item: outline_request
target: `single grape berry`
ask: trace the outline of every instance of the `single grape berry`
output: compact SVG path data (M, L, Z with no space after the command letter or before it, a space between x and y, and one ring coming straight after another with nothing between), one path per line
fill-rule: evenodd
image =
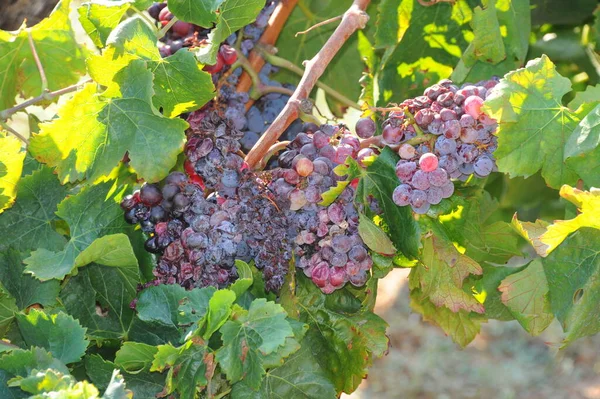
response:
M151 206L158 205L162 201L163 197L161 190L156 185L152 184L145 184L140 191L140 200L145 204Z
M438 168L438 159L436 155L432 153L425 153L420 157L419 162L419 166L422 170L426 172L430 172Z
M313 173L314 167L313 163L310 159L306 158L302 158L296 163L295 168L295 169L299 176L306 177Z
M232 65L237 59L237 54L235 49L226 44L223 44L220 48L218 53L222 56L223 60L226 65Z
M471 116L476 119L480 116L481 112L481 107L483 104L483 99L478 96L473 95L466 98L463 105L465 112Z
M365 139L371 137L375 134L376 130L376 126L375 122L370 117L366 117L358 120L355 127L356 134L361 138Z
M393 126L390 124L383 129L382 136L383 140L386 144L391 145L397 144L401 142L404 134L401 128Z

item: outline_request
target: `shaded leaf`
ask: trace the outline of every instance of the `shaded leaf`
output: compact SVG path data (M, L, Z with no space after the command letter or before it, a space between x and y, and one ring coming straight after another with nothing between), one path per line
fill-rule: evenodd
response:
M89 342L85 337L86 329L82 327L78 322L69 315L63 312L58 313L53 315L49 315L36 309L30 309L29 315L17 314L17 319L20 331L27 345L43 347L49 351L57 359L66 364L79 361L86 351Z
M359 213L359 219L358 232L360 236L369 249L383 255L393 255L396 253L396 249L386 233L371 220L361 213Z
M597 316L597 307L600 300L600 235L596 229L586 227L581 229L570 236L547 257L542 260L549 288L549 294L552 311L561 323L566 334L565 345L581 337L596 334L600 329L600 320Z
M538 258L532 262L523 270L509 276L502 281L498 289L502 293L501 297L502 301L508 308L515 318L523 327L528 332L534 336L538 335L546 329L554 318L550 308L550 302L548 296L548 286L541 261Z
M24 274L24 267L20 253L14 249L10 249L0 253L0 283L11 296L16 300L16 305L20 311L34 304L39 304L43 306L50 306L56 304L60 289L60 285L58 281L54 280L45 282L41 282L29 275Z
M0 250L12 247L19 251L26 251L38 248L45 248L49 250L56 250L62 248L66 240L52 228L52 224L59 220L55 214L58 203L64 199L67 191L66 187L60 185L58 180L50 168L44 167L19 180L17 187L17 200L13 207L0 214L0 236L4 237L0 244Z

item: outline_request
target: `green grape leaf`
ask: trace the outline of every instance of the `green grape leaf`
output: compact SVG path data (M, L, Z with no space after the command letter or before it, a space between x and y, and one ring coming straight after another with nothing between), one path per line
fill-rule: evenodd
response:
M85 188L76 195L69 197L59 204L56 214L69 225L70 239L61 251L52 251L45 249L37 249L24 261L27 266L25 271L32 274L40 280L61 279L76 269L76 260L78 255L91 245L96 239L105 235L120 233L130 228L123 219L122 210L117 202L120 198L118 193L111 192L113 181L109 181ZM132 269L132 264L121 265L126 269ZM106 239L100 242L106 243Z
M158 352L158 347L137 342L124 342L120 349L116 352L114 361L117 366L130 373L136 373L145 369L149 369L154 359L155 354Z
M61 311L56 314L50 315L36 309L32 308L27 315L19 314L16 316L20 331L27 345L44 347L57 359L66 364L79 361L86 351L87 346L90 342L85 338L86 330L73 317Z
M308 330L308 325L293 319L287 319L291 326L293 331L293 337L287 337L284 345L277 350L263 357L263 365L265 369L269 369L281 366L289 356L297 352L301 347L300 343Z
M585 182L588 186L596 186L600 185L600 178L598 175L596 167L600 164L600 105L596 105L581 121L570 136L566 144L564 156L566 162Z
M183 21L189 22L206 28L212 27L213 24L217 22L218 18L217 10L218 10L225 0L168 0L167 3L170 11L178 18Z
M587 103L596 103L600 101L600 84L593 86L586 86L585 90L576 92L574 98L568 103L568 107L572 110L577 110L583 105ZM594 127L595 123L584 122L585 118L583 119L578 129L584 130L585 129L590 130ZM583 125L586 125L584 129ZM595 19L598 21L598 18Z
M169 394L176 391L180 394L182 398L193 398L197 397L197 390L206 386L208 382L208 370L214 370L214 355L202 340L197 337L193 337L180 347L176 348L170 345L159 346L158 350L153 361L151 371L162 371L169 369L166 380L165 393Z
M238 275L238 279L228 288L233 291L238 299L251 287L253 282L253 278L252 271L249 265L245 262L241 260L235 260L235 265Z
M4 337L4 335L8 329L14 318L15 314L19 310L16 304L15 299L8 294L0 290L0 336Z
M152 107L152 73L148 71L142 61L134 60L116 74L113 83L102 93L98 93L95 84L88 84L60 109L58 118L41 125L41 133L33 136L29 148L38 160L57 167L58 174L62 182L73 182L85 178L93 179L109 174L128 151L130 164L139 176L150 182L157 181L165 177L176 163L177 157L183 147L184 133L187 123L180 119L167 119L156 114Z
M283 398L326 399L334 399L338 397L335 388L326 373L320 365L308 346L304 345L299 351L289 357L283 365L267 372L258 392L251 387L243 380L233 385L232 394L232 399L248 399Z
M401 39L410 25L414 2L410 1L388 0L383 0L378 3L376 28L375 37L375 48L380 49L393 48Z
M498 288L500 284L505 278L523 270L526 266L518 267L495 266L484 263L481 264L483 271L483 277L473 282L473 290L476 299L483 304L485 311L485 316L489 319L494 319L504 321L514 320L515 318L507 306L501 301L501 294Z
M0 253L0 284L16 301L16 305L20 311L34 304L39 304L43 306L51 306L56 304L60 289L60 283L56 280L41 282L29 275L23 274L24 268L22 261L21 254L17 251L13 249L9 249Z
M68 368L59 360L53 357L51 353L42 348L34 347L29 350L17 349L0 357L0 370L4 370L9 374L22 377L28 376L33 370L48 369L53 369L64 374L69 374Z
M528 62L526 67L507 74L495 88L484 104L484 110L490 116L498 121L498 149L494 152L500 172L508 173L511 177L518 176L529 177L540 170L549 187L558 188L563 184L574 184L577 180L577 175L564 162L565 145L569 135L579 123L579 117L561 104L562 97L571 90L571 82L558 74L553 63L546 56L542 57Z
M4 237L0 244L0 250L12 247L20 251L26 251L38 248L45 248L49 250L54 250L62 248L66 240L53 229L52 224L59 220L56 214L57 204L65 198L67 191L66 187L62 186L50 168L44 167L19 180L17 187L17 199L13 207L3 212L0 216L0 236Z
M22 142L15 137L7 135L0 130L0 215L3 210L13 205L16 196L17 184L21 176L26 152L21 150Z
M107 266L118 267L125 274L127 274L129 279L137 281L140 279L138 267L138 263L127 235L119 232L118 234L106 235L96 239L75 258L75 267L81 267L91 263L95 263Z
M155 107L160 109L165 116L172 117L198 109L214 97L214 90L211 75L203 71L193 54L186 50L182 50L169 57L162 58L156 46L156 36L147 24L137 17L125 21L117 27L107 42L107 47L102 56L92 57L88 62L88 67L90 74L97 82L106 86L110 86L115 74L135 59L145 60L148 70L154 74L153 84L154 92L153 103Z
M385 333L387 325L383 319L368 310L360 310L351 312L347 309L339 309L347 298L323 294L310 280L302 275L298 275L297 295L300 308L300 320L310 326L301 346L308 346L323 370L327 373L328 379L333 382L336 391L349 393L354 391L365 376L374 356L380 357L388 350L388 339Z
M359 219L358 232L360 236L369 249L383 255L394 255L397 251L392 242L384 231L371 220L363 214L359 212Z
M208 310L205 317L206 323L206 328L203 334L203 338L208 340L229 318L232 312L232 306L236 298L235 292L224 289L222 290L216 291L210 299L208 306Z
M485 9L475 8L472 21L473 29L473 39L465 50L461 59L452 74L451 79L458 83L466 81L473 82L486 79L494 75L500 76L523 65L527 53L531 28L531 17L529 0L489 0L483 2Z
M552 224L539 220L535 223L527 222L522 222L515 218L513 220L513 225L522 236L529 241L540 256L545 257L554 250L572 233L583 227L588 227L600 229L600 190L593 188L589 191L584 191L565 185L560 189L560 196L572 203L578 208L579 212L575 218L568 220L555 220Z
M185 293L185 297L178 301L179 307L178 309L177 320L180 325L189 325L195 323L204 318L209 310L209 304L216 291L214 287L209 286L199 289L194 289Z
M411 270L410 279L415 281L410 286L418 286L424 295L435 305L439 307L444 306L454 313L463 310L469 312L484 313L484 307L471 293L467 293L463 288L463 282L470 275L481 275L483 271L480 265L472 259L458 252L451 243L430 234L423 239L423 250L420 264Z
M256 17L265 4L262 0L224 0L221 5L218 12L216 26L213 28L208 36L208 45L200 48L197 53L198 59L204 64L215 64L217 55L220 45L226 38L239 29L254 21ZM191 2L189 0L184 1Z
M11 384L19 387L24 391L35 395L30 399L40 399L49 397L62 398L78 398L95 399L99 397L99 393L98 389L87 381L83 381L79 382L73 377L52 369L48 369L33 373L27 377L15 381ZM101 399L132 399L125 389L123 380L116 369L113 373L110 383L105 394Z
M448 237L466 249L466 255L478 262L486 261L496 263L504 263L513 256L521 255L518 237L510 224L502 221L492 221L498 208L498 202L486 191L481 189L468 196L454 196L449 200L453 208L447 213L438 216L439 223Z
M223 346L216 353L216 358L229 381L234 383L244 378L248 385L256 389L260 386L262 378L265 373L262 362L261 356L270 354L286 343L286 337L293 337L293 332L290 324L286 319L286 313L280 305L270 302L262 297L253 301L248 310L239 309L238 313L231 320L226 322L220 329Z
M361 168L356 162L350 159L347 167L341 167L338 171L342 174L348 174L348 180L360 178L356 191L356 199L368 207L370 196L376 199L382 211L380 216L385 224L385 228L395 247L406 256L413 257L417 255L418 238L417 233L417 226L409 207L399 207L392 201L392 193L399 184L395 171L395 166L399 158L395 152L386 147L370 166L366 169Z
M453 312L445 307L436 307L418 288L410 291L410 305L413 310L423 316L423 320L437 325L456 343L462 347L466 346L476 337L480 330L482 322L486 319L481 315L463 310L457 312Z
M136 295L136 287L140 280L131 279L131 275L116 267L108 267L94 264L81 269L77 275L71 277L61 292L61 300L69 314L77 318L82 325L87 328L87 336L91 339L100 340L125 338L132 327L134 312L129 305Z
M125 378L127 384L127 388L132 391L134 398L155 398L164 388L165 375L162 373L151 372L148 367L142 371L137 372L133 374L128 373L122 369L120 370ZM100 389L107 389L110 383L114 370L119 368L116 364L105 360L98 355L92 355L85 358L85 370L91 381Z
M337 23L327 24L307 33L296 37L296 33L307 29L324 20L344 14L349 7L349 3L333 0L307 0L302 3L303 7L295 7L286 22L276 43L278 50L278 55L296 65L302 65L303 61L313 58L322 47L337 27ZM354 100L359 98L361 88L358 83L361 77L364 66L357 48L357 35L352 35L331 62L319 80L334 88L347 97ZM299 78L296 74L282 69L275 76L278 80L296 84ZM373 19L369 24L374 24Z
M550 300L552 311L561 323L566 334L565 345L581 337L595 334L600 331L600 321L597 316L597 307L600 300L600 235L596 229L585 227L574 233L546 258L542 259L543 264L548 283Z
M380 45L389 46L378 79L380 97L378 102L384 105L390 102L399 102L409 97L421 95L423 89L431 83L450 76L454 66L458 62L463 50L468 44L465 38L472 16L471 8L466 0L459 0L455 4L441 3L431 7L423 6L416 0L395 0L382 3L381 8L387 11L385 15L380 14L378 22L388 31L385 40ZM392 41L395 34L398 38L397 44ZM393 12L394 5L398 12Z
M133 341L140 342L155 346L172 342L179 342L181 339L181 331L179 328L172 326L166 326L158 323L142 321L137 316L134 317L129 330L128 338Z
M96 46L100 48L103 48L110 33L119 23L130 7L130 1L125 0L123 1L113 1L105 3L96 3L92 2L83 4L78 8L79 20L88 35Z
M35 48L47 78L49 91L55 91L76 83L85 70L82 50L75 40L75 35L71 28L69 13L70 0L62 0L48 17L30 29ZM21 92L25 98L40 95L41 78L29 44L27 30L22 30L16 34L12 34L0 31L0 88L0 109L10 108L14 103L17 92Z
M537 336L547 328L554 318L554 316L551 311L548 295L548 286L542 263L539 258L533 261L524 269L505 278L501 283L498 288L501 293L501 299L522 327L533 336Z
M156 323L166 326L177 327L178 313L178 308L181 301L188 296L184 288L178 285L160 285L146 288L139 296L136 308L139 319L147 322Z

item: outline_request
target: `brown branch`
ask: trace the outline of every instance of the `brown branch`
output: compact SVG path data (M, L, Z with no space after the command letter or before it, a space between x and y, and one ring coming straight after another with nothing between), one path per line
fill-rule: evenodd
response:
M48 83L45 71L39 57L32 37L31 31L29 28L27 31L29 45L35 62L40 75L41 82L42 88L42 95L46 94L48 91Z
M18 132L13 129L4 122L0 121L0 127L8 132L12 134L20 140L27 146L28 144L28 139L26 138Z
M267 27L260 38L257 44L270 45L274 45L278 38L289 16L295 7L298 0L282 0L277 6L270 18ZM266 62L257 51L253 50L249 55L248 60L254 71L260 71ZM248 74L244 72L240 77L237 89L238 92L248 92L252 85L252 80Z
M305 72L294 93L282 111L246 156L246 161L252 169L258 164L264 155L286 129L300 114L300 101L306 99L329 64L344 44L356 30L364 28L369 18L365 11L364 11L371 0L354 0L352 5L343 16L342 21L318 53L310 60L305 62Z
M450 4L453 5L455 4L456 0L418 0L419 4L426 7L432 6L436 4L445 2Z
M76 91L83 85L92 81L92 79L88 79L84 81L53 92L47 92L43 94L36 97L30 99L11 108L0 111L0 121L6 120L15 113L30 106L46 100L51 100L64 94Z
M303 31L297 32L294 37L305 34L317 28L342 19L343 15L339 15L339 16L334 17L320 22L314 25Z

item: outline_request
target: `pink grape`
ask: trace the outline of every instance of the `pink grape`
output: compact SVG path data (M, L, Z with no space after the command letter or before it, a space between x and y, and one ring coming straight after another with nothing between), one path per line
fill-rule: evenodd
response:
M464 108L466 113L470 115L474 118L477 119L481 113L481 107L483 104L483 100L480 96L471 95L465 99L464 104Z
M324 287L328 283L329 275L330 275L329 270L329 266L327 262L321 262L316 265L312 271L311 277L313 282L319 287Z
M422 170L426 172L430 172L434 170L438 167L438 159L436 155L432 153L425 153L420 157L419 161L419 165Z
M399 144L403 137L403 132L401 128L393 126L390 124L383 129L382 136L384 142L389 145Z
M399 156L403 159L409 160L415 157L416 152L415 147L411 145L406 143L400 146L398 152Z
M296 164L295 169L299 176L306 177L313 173L314 167L313 163L310 159L306 158L301 158Z

